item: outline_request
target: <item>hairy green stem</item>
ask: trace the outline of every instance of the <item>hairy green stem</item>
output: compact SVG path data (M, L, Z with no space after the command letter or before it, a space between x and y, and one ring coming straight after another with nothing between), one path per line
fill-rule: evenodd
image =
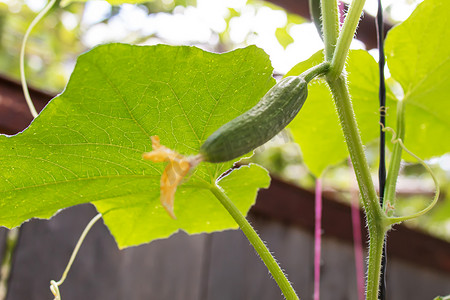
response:
M375 190L365 155L356 120L354 114L348 89L346 82L346 78L342 75L334 80L330 79L327 74L327 80L333 95L342 128L358 183L365 210L369 232L369 258L367 284L367 300L377 300L379 285L379 279L381 267L382 252L385 234L388 227L386 217L378 203L378 197Z
M381 266L383 254L383 250L385 237L388 228L384 226L382 222L376 222L372 228L369 225L369 250L368 267L366 289L366 300L378 300L379 292L379 285L381 273Z
M335 0L321 0L322 26L323 37L325 46L325 60L328 61L332 60L338 38L339 32L339 17L337 1Z
M330 70L328 74L329 78L333 80L337 79L343 71L350 46L358 24L365 2L365 0L353 0L350 5L349 11L342 27L342 29L338 39L331 63Z
M383 209L386 213L386 211L392 212L392 210L389 210L389 204L392 208L395 204L395 193L398 175L399 175L400 166L402 154L402 148L400 143L395 143L393 147L392 155L390 161L388 173L386 181L384 202ZM397 101L397 130L396 134L398 139L399 137L403 142L405 134L404 106L402 101Z
M375 190L371 176L370 171L365 155L356 120L355 118L345 77L343 75L334 81L329 80L327 75L327 81L332 91L339 118L355 172L365 209L369 215L370 220L380 219L384 216L378 202L378 197Z
M287 300L295 300L299 298L278 264L264 243L250 224L222 189L216 185L212 185L210 189L211 191L234 219L248 239L274 278Z

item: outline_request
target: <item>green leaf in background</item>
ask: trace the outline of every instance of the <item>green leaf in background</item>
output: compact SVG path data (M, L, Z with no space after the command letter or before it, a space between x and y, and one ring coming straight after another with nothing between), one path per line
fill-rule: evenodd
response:
M278 41L283 48L286 49L287 46L294 42L294 40L288 32L287 29L286 25L285 27L277 28L275 32L275 35Z
M421 158L427 158L440 155L450 151L450 38L450 27L447 21L449 16L450 6L450 0L424 0L407 20L390 31L386 40L386 52L388 65L393 78L401 84L404 92L406 129L405 144L409 149ZM411 159L408 155L404 157Z
M305 164L315 176L320 176L327 167L338 163L348 157L348 152L331 94L324 80L320 79L310 83L308 89L308 97L300 113L288 126L292 132L294 139L300 146ZM365 50L352 50L349 56L347 70L351 96L362 139L365 144L373 140L379 135L378 94L378 68L376 62ZM315 54L308 60L296 65L286 76L298 75L309 68L323 61L323 54L321 50ZM391 93L389 91L388 98L393 104L391 108L395 113L395 102Z
M449 295L442 297L443 296L439 296L433 299L434 300L449 300L450 299L450 295Z
M186 155L196 154L203 141L220 126L253 106L274 83L269 57L260 49L253 46L223 54L209 53L193 47L153 46L134 46L122 44L111 44L98 47L79 57L76 67L63 94L53 99L25 131L15 136L0 136L0 224L12 228L33 217L48 218L60 209L81 203L93 202L101 213L120 247L135 245L168 236L180 229L195 233L234 228L235 223L207 188L232 164L200 164L186 182L178 188L175 200L175 213L179 219L172 220L159 203L160 176L165 165L142 160L142 154L151 150L150 136L158 135L164 145ZM268 187L269 179L266 170L254 165L236 170L218 182L245 215L254 201L258 187Z

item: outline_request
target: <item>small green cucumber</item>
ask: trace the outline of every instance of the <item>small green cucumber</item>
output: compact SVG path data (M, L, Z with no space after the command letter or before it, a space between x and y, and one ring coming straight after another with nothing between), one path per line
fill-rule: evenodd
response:
M282 80L272 87L255 106L246 112L227 123L214 132L203 144L200 148L200 153L204 161L213 162L215 163L228 161L236 158L249 152L268 141L277 134L290 123L300 110L307 97L307 83L303 77L295 76L290 76Z

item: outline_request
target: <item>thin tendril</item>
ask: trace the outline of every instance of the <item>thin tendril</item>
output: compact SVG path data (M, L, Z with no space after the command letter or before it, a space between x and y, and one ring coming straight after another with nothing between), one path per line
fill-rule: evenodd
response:
M50 281L50 289L54 295L55 296L54 300L61 300L61 298L59 290L59 286L63 283L66 278L82 244L86 236L95 223L102 217L102 213L99 213L93 218L91 220L85 228L82 233L75 247L68 263L66 267L60 280L57 282L53 280Z
M390 131L393 135L391 141L393 144L398 143L402 149L414 158L426 169L432 178L434 182L436 189L435 195L431 203L427 207L416 213L410 215L398 217L388 217L387 219L390 224L394 224L402 222L408 220L416 218L423 215L433 208L437 202L439 198L440 193L440 189L438 181L436 177L430 167L420 158L405 147L403 143L401 138L397 138L395 131L389 127L387 127L382 130L385 131Z
M25 98L28 106L33 118L36 118L38 114L34 105L31 99L26 81L25 72L24 62L25 58L25 50L27 41L30 34L33 29L36 25L46 14L49 10L53 7L57 0L50 0L49 2L40 12L33 20L29 26L23 38L20 54L20 74L22 87Z

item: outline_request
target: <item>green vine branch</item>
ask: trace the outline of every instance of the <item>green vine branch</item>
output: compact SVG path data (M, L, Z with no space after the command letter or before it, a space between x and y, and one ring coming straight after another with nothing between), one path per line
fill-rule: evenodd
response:
M385 215L378 203L378 197L375 190L366 158L351 102L350 96L345 76L341 75L336 80L330 79L327 74L327 81L333 95L341 125L355 172L364 206L369 233L369 257L368 264L367 285L366 289L367 293L367 300L378 300L379 280L381 269L381 263L385 233L389 228Z
M330 70L328 74L328 78L332 80L336 80L340 75L344 68L350 45L355 34L356 30L365 2L365 0L353 0L350 5L349 11L342 27L342 29L338 39L331 63Z
M355 171L364 206L368 214L368 221L380 220L385 216L378 204L378 197L375 190L371 176L370 171L365 155L362 143L354 113L345 77L341 76L335 81L330 80L327 75L327 81L333 95L339 118L347 145L352 163Z

